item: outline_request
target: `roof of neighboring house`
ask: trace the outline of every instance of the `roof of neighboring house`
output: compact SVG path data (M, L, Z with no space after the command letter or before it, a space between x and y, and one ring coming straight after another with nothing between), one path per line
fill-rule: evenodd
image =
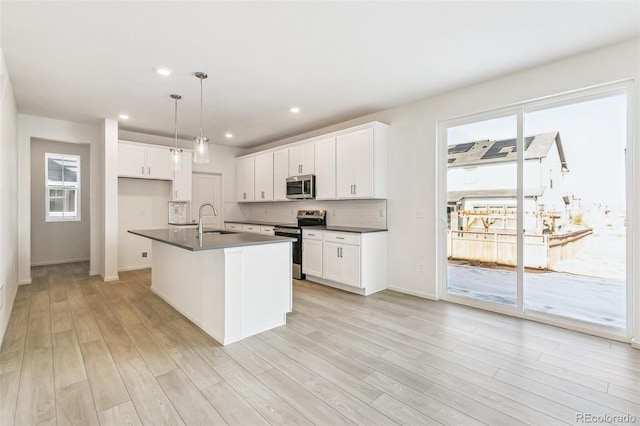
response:
M487 140L451 145L448 148L448 163L449 167L471 166L484 165L495 163L508 162L515 162L517 154L516 149L516 139L508 139L493 141ZM568 170L559 132L550 132L524 138L525 147L524 160L545 158L555 142L563 170Z

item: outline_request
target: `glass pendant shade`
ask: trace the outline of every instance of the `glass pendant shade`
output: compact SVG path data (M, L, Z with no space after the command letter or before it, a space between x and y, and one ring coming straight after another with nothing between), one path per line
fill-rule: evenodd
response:
M181 171L182 169L182 149L179 149L173 148L169 151L171 151L172 161L172 167L174 171Z
M175 100L174 113L174 129L175 147L170 149L172 160L172 169L175 171L180 171L182 168L182 149L178 148L178 142L177 119L177 108L178 100L181 99L181 96L176 94L171 94L170 97Z
M209 147L208 138L201 136L194 138L194 163L199 164L209 164Z
M203 136L202 126L203 116L203 91L202 87L203 79L205 79L209 76L205 73L201 72L196 72L195 75L200 81L200 136L194 138L194 151L193 162L196 164L209 164L209 139Z

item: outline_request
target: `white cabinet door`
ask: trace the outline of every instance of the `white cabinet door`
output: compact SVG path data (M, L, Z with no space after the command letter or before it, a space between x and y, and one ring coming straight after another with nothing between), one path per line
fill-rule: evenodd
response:
M369 128L354 133L353 142L353 151L355 155L353 157L353 171L354 185L353 196L357 198L372 198L374 194L374 128Z
M360 280L360 246L335 243L324 241L323 246L323 278L343 284L357 287L361 287Z
M303 273L306 274L318 277L323 277L323 244L322 240L303 240L302 265Z
M342 245L340 244L328 242L324 242L323 245L323 278L329 280L340 282L342 278L342 261L339 250Z
M237 202L254 201L254 157L237 160Z
M127 177L136 177L141 178L147 175L145 167L145 150L144 146L121 143L118 144L118 176Z
M315 169L315 143L307 143L305 144L289 148L289 176L296 176L300 175L313 174Z
M336 148L336 176L337 198L374 198L374 128L368 128L337 137Z
M173 174L171 162L171 153L169 148L150 148L146 148L146 159L147 177L153 179L171 180L173 178Z
M336 199L336 145L335 138L328 138L315 142L315 163L316 185L316 199Z
M188 151L182 151L182 159L181 170L174 172L173 183L173 201L191 201L192 197L192 152Z
M360 263L361 259L360 254L360 246L352 245L345 245L340 246L340 258L342 262L342 276L340 282L344 284L357 287L361 287L360 274Z
M273 152L273 197L274 201L286 201L286 178L289 177L289 149L281 149L283 150Z
M336 188L337 198L354 198L354 140L355 138L353 133L338 136L336 140Z
M255 162L255 174L254 178L255 182L255 195L254 199L257 201L273 201L274 177L273 171L274 173L273 153L266 153L268 154L257 155L254 160Z

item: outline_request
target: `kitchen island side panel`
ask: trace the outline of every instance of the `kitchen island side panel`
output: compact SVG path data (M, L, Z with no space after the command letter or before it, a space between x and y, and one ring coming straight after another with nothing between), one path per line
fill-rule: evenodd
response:
M154 240L153 245L152 290L220 343L228 344L284 324L286 320L286 313L291 311L292 290L291 271L291 242L285 242L252 246L236 247L214 250L190 251Z

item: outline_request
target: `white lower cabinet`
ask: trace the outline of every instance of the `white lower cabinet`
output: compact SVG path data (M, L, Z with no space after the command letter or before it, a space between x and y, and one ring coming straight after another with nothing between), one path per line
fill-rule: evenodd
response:
M323 232L303 230L302 269L304 274L320 277L323 277L323 244L322 237Z
M343 284L357 287L361 287L360 276L360 246L343 244L324 241L323 250L323 278Z
M303 230L303 271L307 276L308 280L320 283L365 295L371 294L386 288L387 270L387 231L360 234L356 233L335 232L329 231Z

